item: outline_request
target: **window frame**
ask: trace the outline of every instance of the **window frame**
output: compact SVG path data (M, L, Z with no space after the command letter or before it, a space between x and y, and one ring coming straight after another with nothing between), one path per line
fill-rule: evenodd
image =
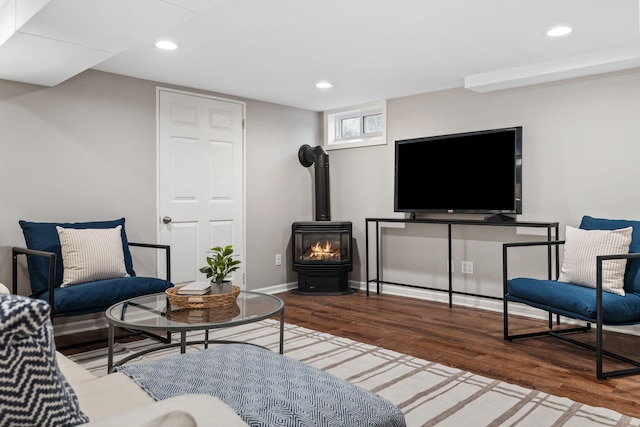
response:
M326 150L382 145L387 144L386 137L386 100L339 109L327 111L323 112L324 120L324 145ZM354 117L359 119L360 134L352 137L341 137L342 121L346 119L353 119ZM382 114L382 131L364 133L364 118L367 116L377 115Z

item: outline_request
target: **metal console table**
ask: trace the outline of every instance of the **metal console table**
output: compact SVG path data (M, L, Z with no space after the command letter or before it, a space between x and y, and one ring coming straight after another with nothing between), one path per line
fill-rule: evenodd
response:
M508 221L495 222L482 220L448 219L425 219L403 218L365 218L366 281L366 295L369 296L369 283L376 282L376 293L380 294L380 284L387 284L411 287L436 291L448 292L449 298L449 308L453 303L453 294L458 294L497 299L501 298L458 291L453 291L452 280L452 225L482 226L547 228L547 241L558 240L559 234L559 222L530 222ZM429 224L440 224L448 226L448 289L435 288L401 283L390 282L381 280L382 273L380 263L380 248L381 244L380 233L380 227L381 223L406 223ZM375 233L376 269L375 278L370 278L369 253L369 232L371 223L375 223ZM554 249L548 247L549 277L551 277L551 260ZM555 251L555 265L559 265L559 254L556 246Z

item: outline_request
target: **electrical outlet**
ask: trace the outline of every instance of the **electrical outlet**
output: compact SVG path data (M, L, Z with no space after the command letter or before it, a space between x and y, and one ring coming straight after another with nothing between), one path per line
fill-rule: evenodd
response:
M275 264L276 266L280 266L282 263L281 254L276 254L275 257Z
M461 272L464 274L473 274L473 262L471 261L462 261L461 264Z

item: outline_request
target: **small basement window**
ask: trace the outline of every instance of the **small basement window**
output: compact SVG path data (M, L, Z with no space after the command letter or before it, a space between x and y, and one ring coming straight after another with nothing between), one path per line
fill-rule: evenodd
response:
M336 149L386 144L386 101L361 105L348 108L335 110L324 112L325 138L325 149Z

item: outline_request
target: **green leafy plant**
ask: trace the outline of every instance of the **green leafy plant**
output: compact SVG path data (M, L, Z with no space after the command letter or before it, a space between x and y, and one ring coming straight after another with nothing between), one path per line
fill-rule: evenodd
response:
M210 250L212 254L206 258L207 265L198 270L206 275L207 278L212 278L211 282L214 282L220 286L227 276L238 269L241 261L233 259L233 249L232 244L224 247L215 247Z

